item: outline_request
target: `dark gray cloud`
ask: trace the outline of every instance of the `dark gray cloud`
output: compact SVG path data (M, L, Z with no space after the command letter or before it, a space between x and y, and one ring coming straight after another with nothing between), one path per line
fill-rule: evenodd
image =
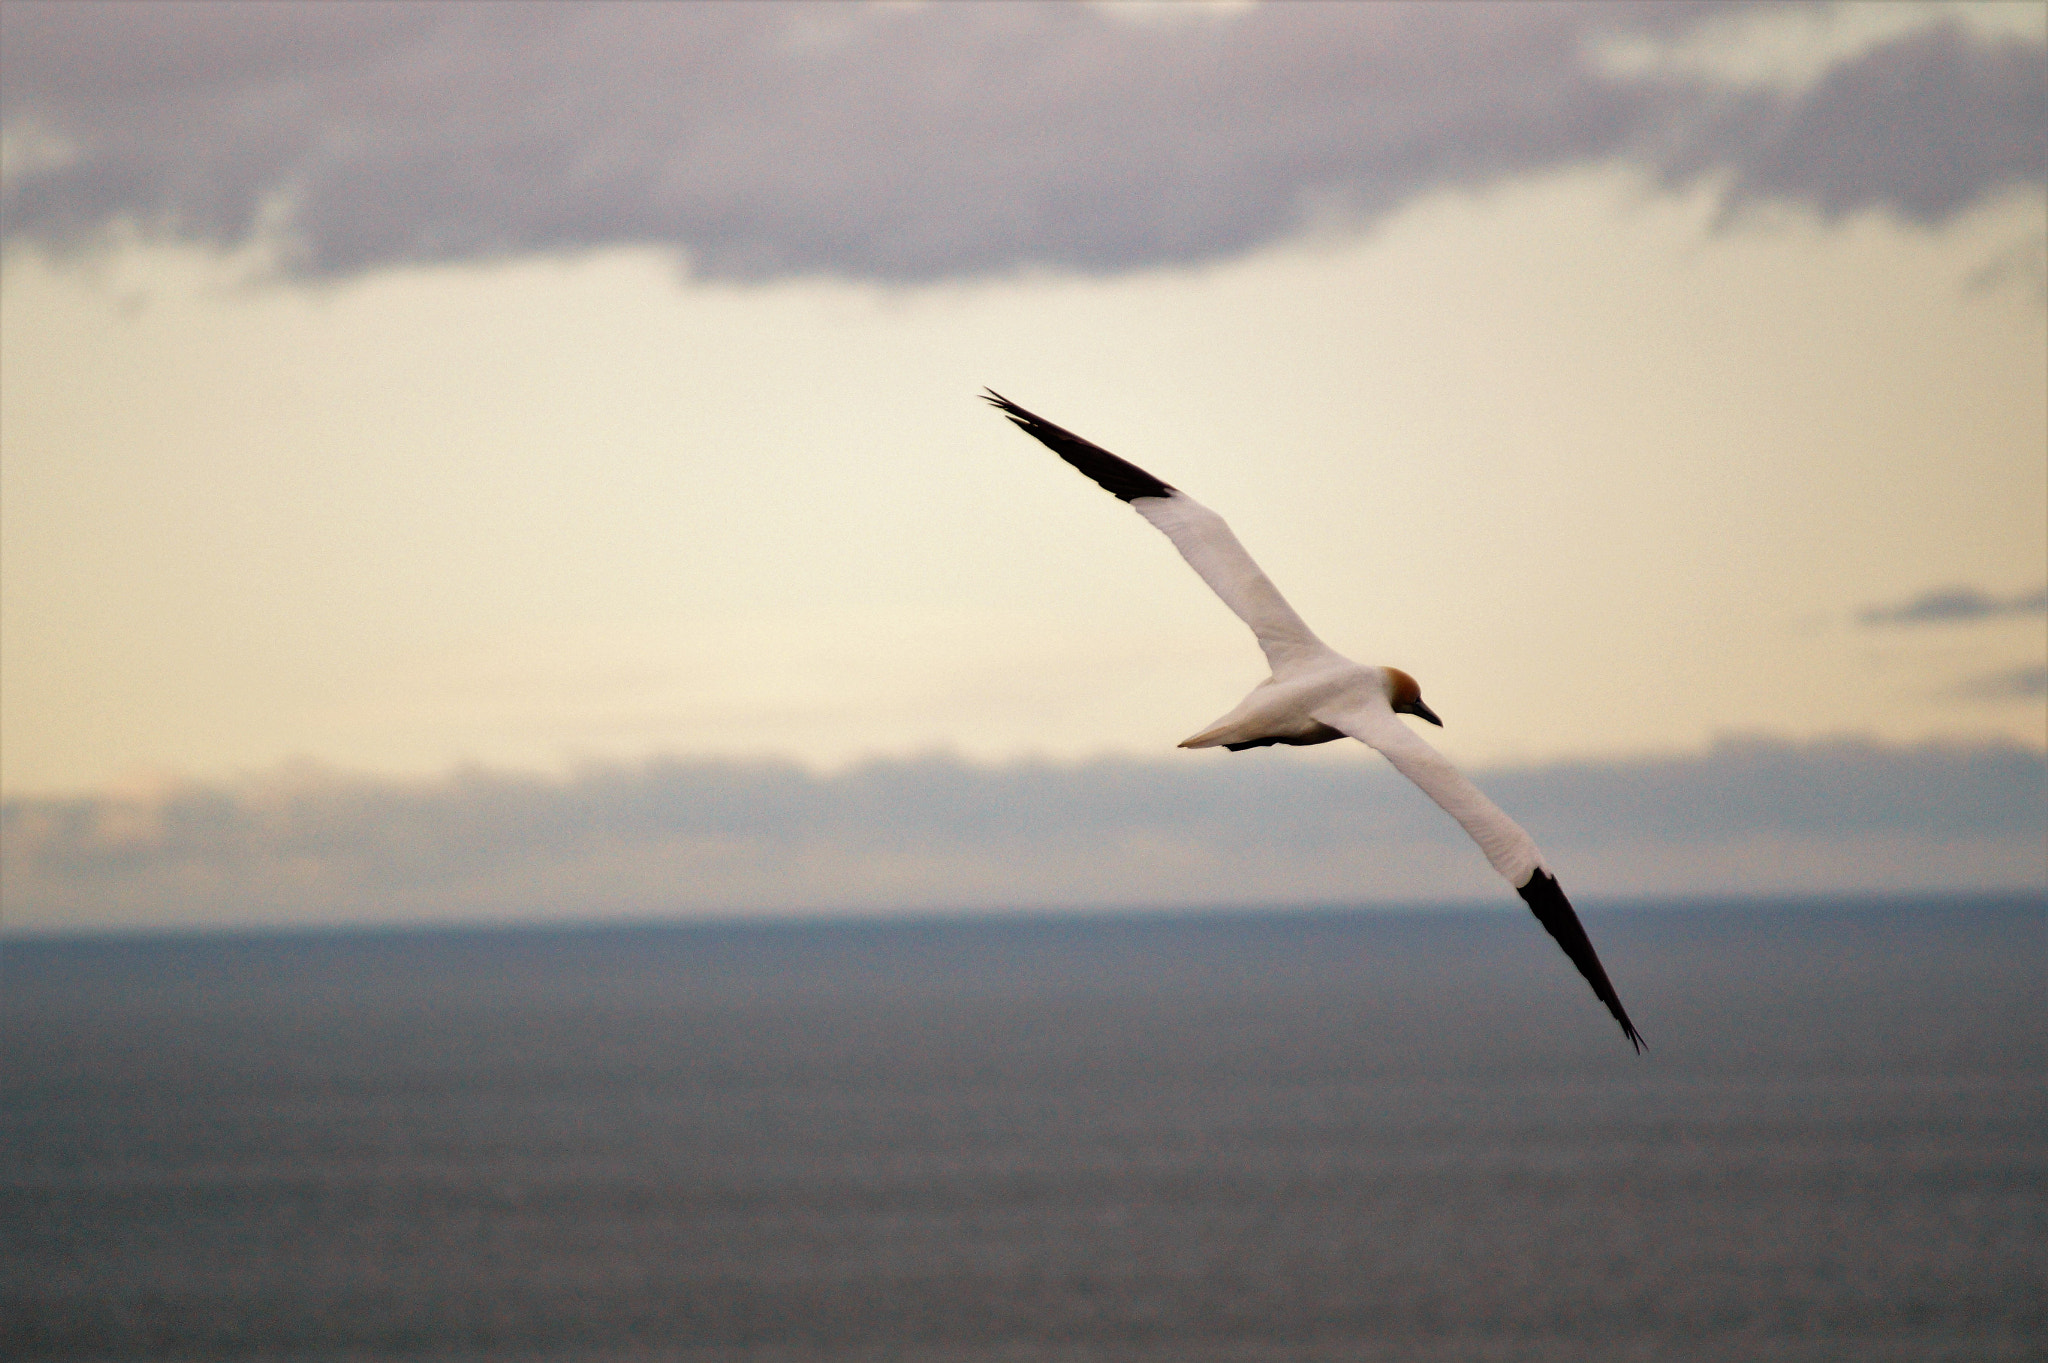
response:
M121 228L224 248L268 241L289 275L336 278L388 266L647 244L678 250L699 275L753 280L814 272L899 282L968 277L1032 267L1100 272L1220 259L1284 237L1311 220L1368 223L1424 192L1588 163L1626 160L1677 186L1716 176L1735 205L1781 199L1833 216L1868 209L1935 223L2010 184L2044 180L2044 51L2023 42L1981 43L1948 26L1921 29L1843 65L1804 93L1736 95L1697 81L1616 75L1591 55L1607 39L1675 35L1728 8L1686 4L1266 5L1212 20L1140 25L1072 5L636 5L46 4L12 0L0 10L0 101L22 160L0 197L6 239L62 253L88 249Z
M2048 159L2048 49L2013 41L1992 45L1974 41L1958 27L1942 25L1909 35L1837 67L1797 98L1758 101L1742 112L1725 136L1686 144L1672 167L1712 172L1722 163L1734 172L1728 196L1731 208L1766 200L1804 204L1831 220L1874 208L1921 224L1939 222L1988 192L2020 183L2041 183Z
M873 763L826 777L785 765L665 760L546 778L474 772L413 784L292 771L241 784L185 786L148 797L14 798L1 805L10 927L223 920L316 921L492 915L1123 903L1371 901L1505 895L1452 822L1383 765L1303 762L1265 754L1230 759L981 767L944 759ZM1794 887L1812 889L2035 883L2044 877L2040 840L2048 757L2013 745L1888 747L1854 740L1796 745L1762 740L1722 743L1705 755L1511 769L1481 774L1488 791L1527 823L1579 886L1674 894Z
M1868 607L1859 613L1858 620L1866 626L1886 626L1936 624L1961 624L2048 613L2048 587L2007 597L1996 596L1968 586L1951 586L1934 589L1904 604Z

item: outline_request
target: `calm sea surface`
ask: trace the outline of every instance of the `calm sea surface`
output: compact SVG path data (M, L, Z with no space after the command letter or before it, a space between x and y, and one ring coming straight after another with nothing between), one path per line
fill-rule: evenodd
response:
M163 938L6 944L0 965L0 1355L10 1359L989 1361L1062 1360L2019 1360L2048 1355L2048 904L2008 899L1615 907L1584 916L1651 1050L1639 1059L1540 930L1519 911L1271 914Z

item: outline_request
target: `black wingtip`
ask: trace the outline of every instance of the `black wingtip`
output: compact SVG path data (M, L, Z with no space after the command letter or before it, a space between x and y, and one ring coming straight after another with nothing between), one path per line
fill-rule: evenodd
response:
M1616 1021L1638 1055L1644 1050L1645 1044L1620 1001L1574 910L1554 876L1539 867L1517 892L1543 927L1559 945Z
M1021 407L991 389L983 389L982 399L998 409L1011 421L1112 494L1127 503L1142 497L1171 497L1175 489L1149 473Z

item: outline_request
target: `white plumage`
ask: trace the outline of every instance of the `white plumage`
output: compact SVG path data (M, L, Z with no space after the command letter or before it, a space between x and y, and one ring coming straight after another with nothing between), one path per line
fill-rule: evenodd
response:
M1147 472L990 392L985 398L1024 430L1122 500L1167 536L1204 582L1252 629L1272 672L1230 712L1179 745L1190 748L1315 744L1348 735L1377 750L1463 827L1566 953L1639 1051L1642 1044L1575 913L1531 837L1437 751L1396 717L1404 712L1441 725L1412 677L1396 668L1359 664L1333 651L1314 634L1249 555L1220 516Z

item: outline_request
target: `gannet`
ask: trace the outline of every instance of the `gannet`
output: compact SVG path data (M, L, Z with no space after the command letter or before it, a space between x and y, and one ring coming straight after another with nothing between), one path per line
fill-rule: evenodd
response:
M1178 746L1193 749L1221 746L1232 751L1274 745L1313 745L1349 736L1376 750L1460 824L1566 954L1640 1054L1642 1043L1569 901L1533 840L1468 779L1395 716L1409 714L1442 728L1442 721L1423 701L1417 680L1397 667L1361 665L1333 651L1310 630L1241 545L1223 518L1157 477L990 391L983 398L1068 463L1131 507L1168 537L1192 568L1252 630L1272 670L1235 708Z

